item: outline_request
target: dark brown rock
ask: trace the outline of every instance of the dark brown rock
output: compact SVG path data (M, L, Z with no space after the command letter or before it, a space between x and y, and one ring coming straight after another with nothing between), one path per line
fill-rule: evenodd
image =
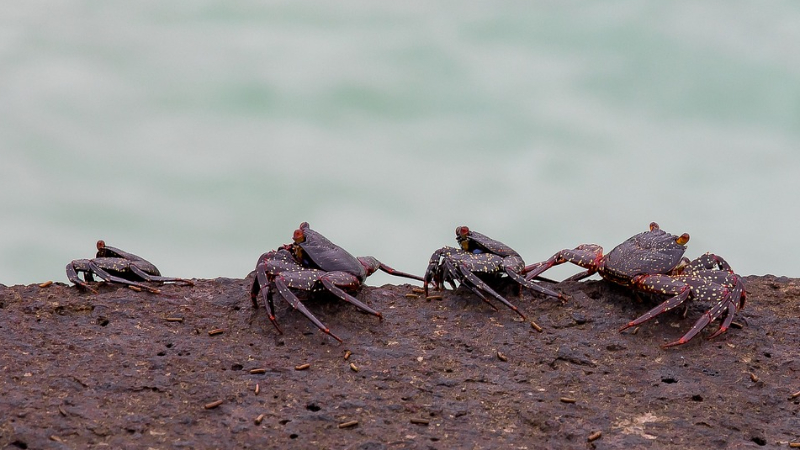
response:
M278 320L286 334L279 335L267 319L264 308L253 309L249 297L250 279L199 280L195 287L164 286L162 296L101 284L98 296L62 284L0 287L0 448L85 448L103 443L115 448L573 448L756 448L800 441L800 397L790 398L800 387L800 280L768 276L747 278L748 304L735 318L742 326L709 341L707 331L684 346L664 350L659 345L679 338L710 305L691 304L685 320L679 311L667 313L633 333L618 333L617 329L655 304L602 281L566 282L556 287L573 298L566 304L527 293L519 300L511 288L505 293L544 330L540 333L501 304L496 312L466 290L446 291L442 300L410 299L411 285L365 287L358 296L385 315L383 322L340 301L317 297L304 303L346 343L340 344L325 335L284 302L278 302Z

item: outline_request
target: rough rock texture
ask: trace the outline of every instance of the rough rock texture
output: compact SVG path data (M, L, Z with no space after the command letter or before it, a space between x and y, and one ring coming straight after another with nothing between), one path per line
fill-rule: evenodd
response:
M0 287L0 448L233 448L327 448L370 449L413 448L751 448L784 446L800 441L800 394L800 347L800 279L748 276L748 305L736 317L737 326L714 340L704 339L709 330L683 347L661 349L660 344L679 338L709 305L691 304L685 320L677 309L641 327L637 333L618 333L618 327L654 306L654 299L642 298L602 281L566 282L555 287L573 298L566 304L526 292L521 300L510 287L503 292L543 329L539 332L502 304L497 312L466 290L446 291L440 301L412 297L412 285L365 287L358 296L384 314L383 322L340 301L313 297L304 304L345 341L343 345L323 334L284 302L278 302L278 319L285 333L280 336L268 321L263 307L254 310L248 297L251 278L198 280L195 287L165 286L160 296L103 283L97 295L61 284ZM215 409L203 406L221 400Z

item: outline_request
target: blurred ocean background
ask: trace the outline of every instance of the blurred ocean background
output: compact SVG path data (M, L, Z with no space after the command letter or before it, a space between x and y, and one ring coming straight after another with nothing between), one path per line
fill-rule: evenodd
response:
M397 269L422 274L434 249L455 244L454 229L463 224L513 246L531 264L562 249L593 241L609 249L656 221L672 234L690 233L689 258L710 251L724 256L739 274L800 276L800 3L793 1L562 2L182 1L25 1L3 2L0 15L0 283L7 285L67 280L63 268L72 259L93 257L97 239L150 259L165 275L203 278L247 276L261 253L288 242L302 220L355 255L373 255ZM381 274L367 281L373 285L406 282ZM577 273L573 266L554 277Z

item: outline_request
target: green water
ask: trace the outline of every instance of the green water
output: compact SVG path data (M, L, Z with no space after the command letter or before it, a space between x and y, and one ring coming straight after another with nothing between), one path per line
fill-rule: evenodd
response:
M66 281L63 268L69 260L92 256L97 238L150 259L167 275L205 278L246 276L260 253L290 241L293 229L303 220L355 254L371 254L401 270L422 273L433 250L454 243L454 227L463 224L510 244L529 262L545 259L559 249L591 241L610 248L656 221L670 233L691 233L688 257L711 251L724 256L740 274L800 275L797 196L800 178L800 6L795 2L612 2L594 3L335 2L70 2L29 1L4 3L0 20L0 284ZM375 275L370 284L394 282L389 276Z

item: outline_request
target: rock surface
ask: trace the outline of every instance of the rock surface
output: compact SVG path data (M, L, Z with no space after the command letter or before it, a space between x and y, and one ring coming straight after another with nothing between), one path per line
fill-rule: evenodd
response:
M61 284L0 287L0 369L0 448L60 449L105 446L112 448L341 448L354 449L449 448L757 448L800 442L800 394L800 352L800 279L748 276L748 304L734 319L740 326L712 340L705 339L716 324L686 345L664 350L659 345L679 338L710 305L691 304L684 320L677 309L632 332L618 333L620 326L654 306L654 299L642 298L602 281L566 282L555 287L572 297L566 304L526 292L521 300L510 286L503 292L543 329L539 332L502 304L497 312L466 290L446 291L440 301L414 297L411 285L365 287L358 296L385 315L383 322L340 301L314 297L303 303L345 341L343 345L322 333L284 302L278 302L277 317L285 334L277 334L262 307L254 310L248 297L251 278L198 280L194 287L165 286L160 296L102 283L96 295Z

